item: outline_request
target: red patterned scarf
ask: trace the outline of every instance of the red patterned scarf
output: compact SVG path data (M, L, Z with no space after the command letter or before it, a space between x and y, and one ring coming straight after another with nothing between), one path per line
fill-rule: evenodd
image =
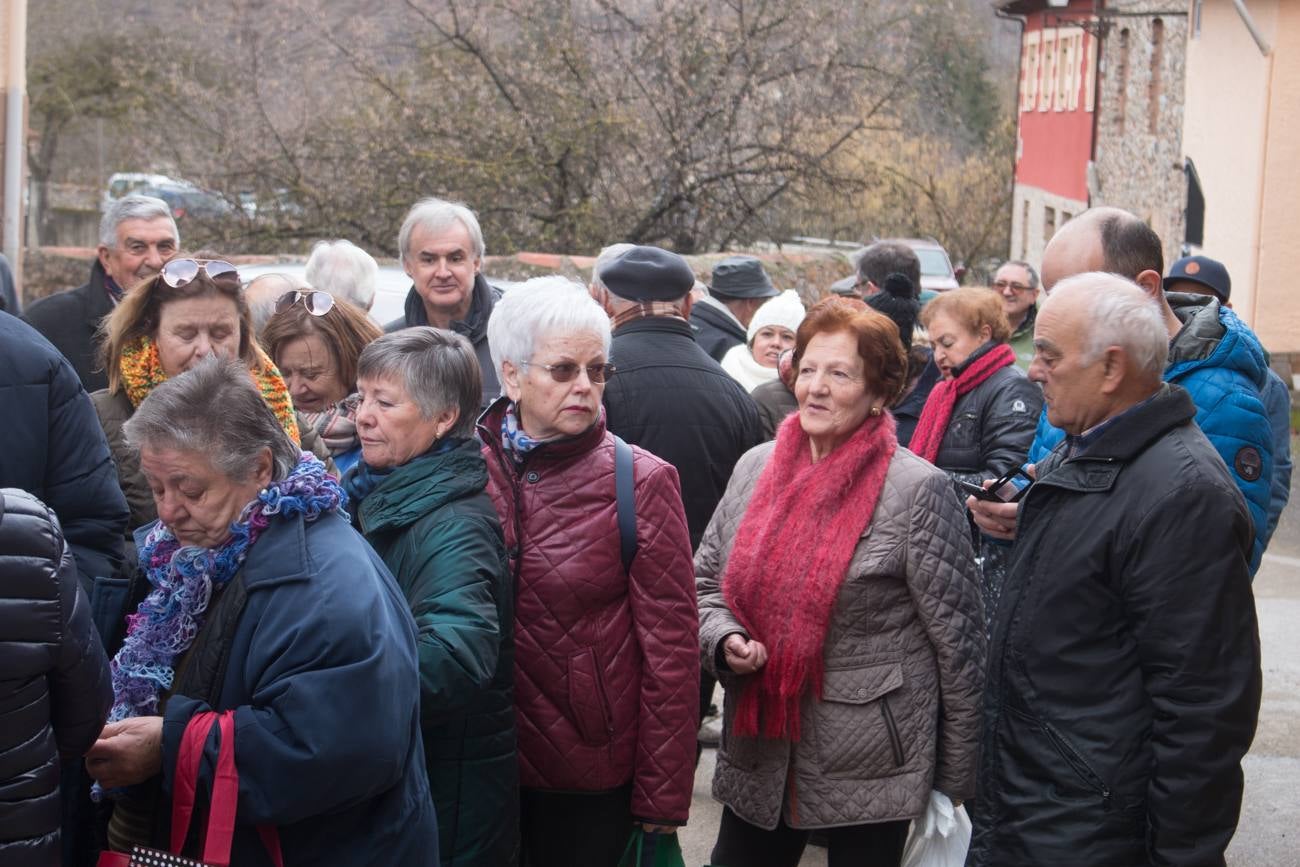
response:
M1016 358L1014 350L1006 343L994 346L967 366L953 379L942 379L934 386L927 399L916 427L908 444L908 449L933 464L937 456L958 398L970 392L1000 369L1014 364Z
M769 650L768 663L747 682L740 699L733 729L739 735L799 740L800 734L800 702L808 692L821 699L823 667L823 646L831 613L860 537L869 524L897 443L894 418L888 414L867 418L853 435L814 465L808 437L794 413L779 426L775 447L757 483L736 534L722 583L725 601L753 640L763 642Z

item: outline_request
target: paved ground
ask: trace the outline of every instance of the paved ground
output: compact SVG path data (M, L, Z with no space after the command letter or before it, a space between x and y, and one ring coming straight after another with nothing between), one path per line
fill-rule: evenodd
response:
M1295 867L1300 864L1300 489L1282 519L1254 583L1263 652L1264 690L1258 732L1252 749L1244 763L1246 785L1243 811L1237 834L1227 853L1228 867ZM690 824L680 836L687 867L706 865L720 819L721 808L710 796L714 751L706 750L698 769ZM809 847L800 866L826 865L825 850Z

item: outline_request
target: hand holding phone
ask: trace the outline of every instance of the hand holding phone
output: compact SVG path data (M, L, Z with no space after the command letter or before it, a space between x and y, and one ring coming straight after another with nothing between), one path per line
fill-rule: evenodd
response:
M972 496L983 501L1016 503L1023 497L1034 480L1023 464L985 487L961 480L957 480L959 486Z

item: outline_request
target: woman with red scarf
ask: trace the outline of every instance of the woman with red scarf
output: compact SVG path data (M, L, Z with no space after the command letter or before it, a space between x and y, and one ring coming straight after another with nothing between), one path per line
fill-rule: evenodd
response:
M1015 352L1008 343L1011 333L1000 295L986 288L966 287L941 294L922 310L922 320L928 331L936 363L943 377L930 393L909 444L911 450L958 480L976 484L1001 477L1025 462L1042 406L1042 391L1015 364ZM976 536L983 578L984 605L991 619L1000 591L1009 549L998 541ZM958 497L965 503L966 492L958 489Z
M726 805L711 861L731 867L792 867L798 863L811 829L827 829L830 865L898 866L910 821L924 812L933 789L958 802L974 794L985 640L979 582L965 516L946 475L898 445L890 406L905 386L907 363L896 325L883 315L834 297L815 305L797 331L794 362L797 411L780 424L775 442L757 446L740 460L696 555L702 656L726 689L724 722L712 793Z

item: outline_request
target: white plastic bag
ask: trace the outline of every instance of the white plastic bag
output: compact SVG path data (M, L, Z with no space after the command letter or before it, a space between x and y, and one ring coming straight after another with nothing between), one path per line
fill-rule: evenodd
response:
M937 791L932 791L926 812L913 821L901 862L901 867L963 867L971 840L972 826L963 806L954 808L951 800L945 795Z

